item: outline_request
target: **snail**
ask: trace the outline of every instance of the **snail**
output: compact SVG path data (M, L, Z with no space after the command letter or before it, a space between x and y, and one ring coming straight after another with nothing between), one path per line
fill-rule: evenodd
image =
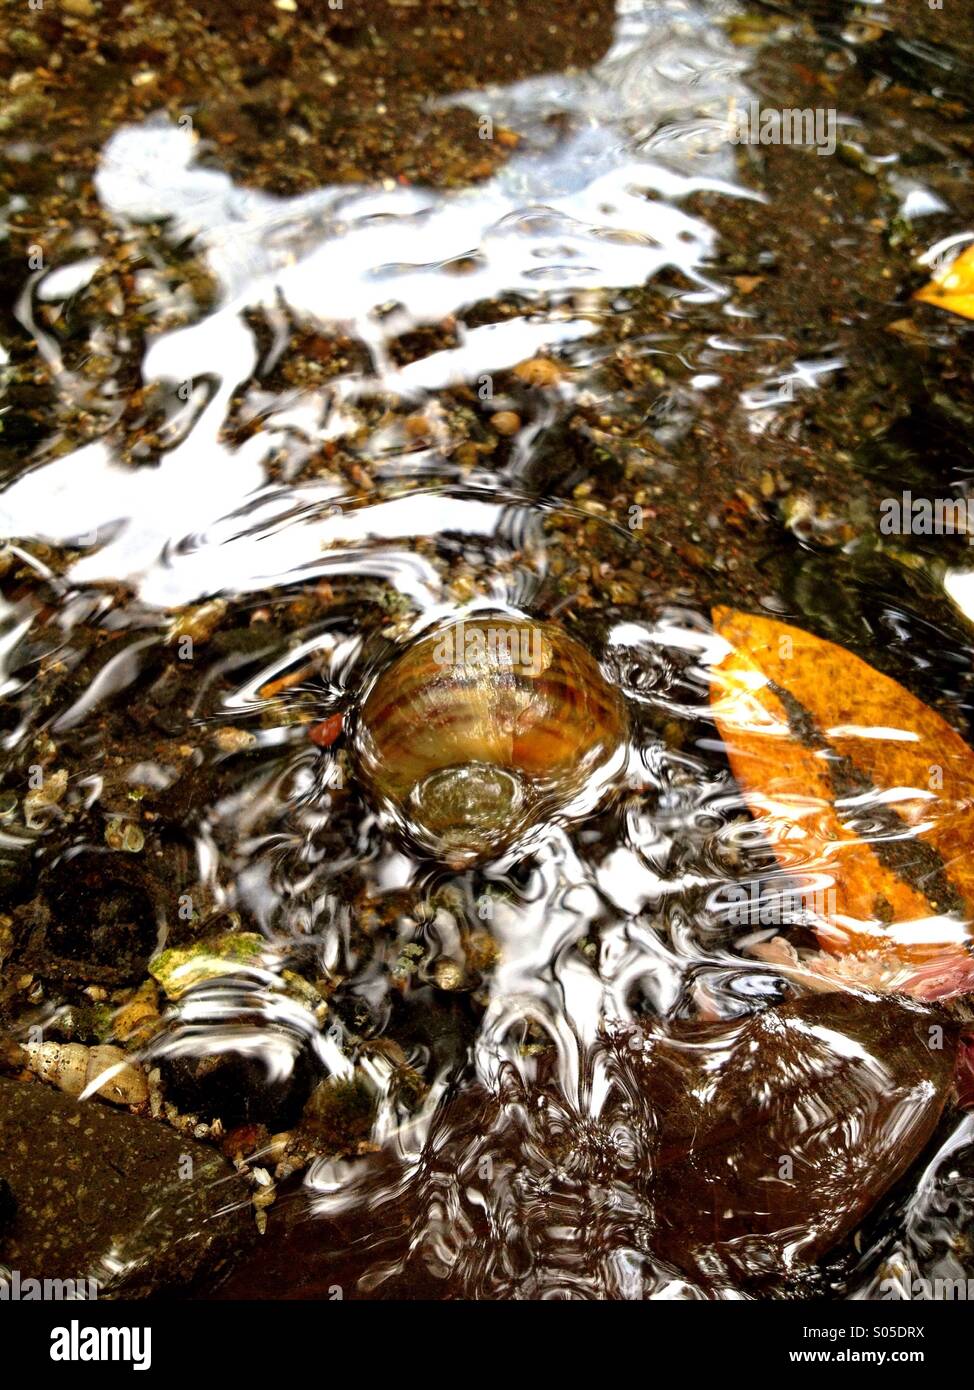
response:
M72 1097L80 1097L87 1087L100 1078L105 1078L94 1093L118 1105L140 1105L148 1099L148 1085L143 1071L121 1049L106 1045L90 1047L75 1043L30 1042L25 1045L27 1065L40 1079L50 1082Z
M355 733L355 751L361 774L381 806L426 851L458 868L495 855L548 819L571 819L590 810L625 757L626 710L618 690L605 679L596 661L582 645L555 625L495 615L450 623L418 638L378 676L364 698Z

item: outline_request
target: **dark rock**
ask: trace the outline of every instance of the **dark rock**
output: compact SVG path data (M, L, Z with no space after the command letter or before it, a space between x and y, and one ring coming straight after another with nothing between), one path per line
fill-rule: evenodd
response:
M974 1149L968 1116L956 1122L952 1132L941 1133L939 1147L924 1169L922 1181L912 1190L901 1192L891 1210L878 1211L863 1225L862 1256L850 1277L848 1293L858 1299L967 1300L974 1285Z
M958 1030L944 1015L899 997L844 993L806 995L739 1020L677 1024L664 1036L633 1033L626 1043L637 1084L657 1109L658 1136L651 1192L657 1220L651 1241L654 1253L694 1279L714 1286L742 1286L806 1269L853 1232L869 1210L900 1179L932 1138L952 1085Z
M182 1113L193 1114L208 1122L219 1118L226 1129L249 1124L264 1124L273 1132L291 1128L298 1120L312 1088L314 1076L309 1056L303 1049L294 1053L290 1070L284 1075L272 1075L266 1063L259 1056L229 1050L200 1056L163 1057L159 1060L166 1096Z
M82 1104L42 1084L0 1080L0 1168L7 1176L16 1210L11 1226L0 1235L0 1263L19 1271L22 1278L97 1279L100 1297L142 1297L195 1283L206 1289L254 1238L255 1230L247 1187L217 1151L180 1135L161 1122L120 1113L93 1101Z
M393 994L388 1035L396 1040L407 1050L419 1048L431 1058L431 1071L458 1073L465 1065L475 1038L478 1021L477 1012L466 995L447 995L429 986L413 986L406 992Z
M16 1212L17 1204L9 1184L4 1178L0 1178L0 1240L6 1235L13 1223Z
M41 903L33 907L33 928L24 956L24 963L44 975L71 982L121 985L141 980L160 937L159 887L141 863L126 855L106 850L86 849L62 857L41 876Z
M370 1138L375 1117L376 1097L374 1089L362 1074L357 1073L351 1078L330 1077L320 1083L311 1094L302 1116L302 1126L326 1152L341 1153L353 1153L357 1144Z
M28 1055L23 1047L12 1038L0 1035L0 1074L15 1075L27 1069Z

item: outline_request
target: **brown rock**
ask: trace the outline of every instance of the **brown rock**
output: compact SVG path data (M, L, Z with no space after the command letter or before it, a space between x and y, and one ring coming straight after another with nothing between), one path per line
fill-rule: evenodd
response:
M97 1279L100 1297L140 1297L197 1281L208 1289L234 1256L254 1239L247 1187L218 1153L154 1121L113 1110L96 1102L83 1103L45 1086L0 1079L0 1176L8 1182L16 1214L0 1238L0 1264L19 1271L22 1278Z
M511 436L517 433L521 426L521 419L515 412L507 411L501 411L492 416L491 423L495 431L502 436Z
M899 997L844 993L805 995L739 1020L679 1024L665 1037L632 1034L628 1040L639 1085L658 1113L658 1143L653 1186L656 1225L651 1241L654 1252L692 1279L717 1286L736 1286L796 1272L814 1263L853 1231L867 1212L909 1168L931 1137L952 1086L958 1029L941 1014Z
M545 387L555 385L560 380L562 372L558 365L549 358L539 357L524 361L514 368L514 375L528 386Z

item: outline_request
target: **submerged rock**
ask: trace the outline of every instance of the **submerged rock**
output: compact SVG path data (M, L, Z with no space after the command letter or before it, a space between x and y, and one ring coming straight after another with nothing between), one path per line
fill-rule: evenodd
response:
M159 889L153 878L127 856L89 849L65 856L43 874L41 896L26 916L32 929L23 963L44 975L74 983L121 985L141 980L160 933Z
M42 1085L0 1080L0 1169L5 1175L16 1211L5 1229L0 1218L0 1262L26 1278L97 1279L100 1297L142 1297L195 1283L207 1288L255 1236L247 1188L221 1154L158 1123L75 1099Z
M802 1272L839 1244L910 1167L932 1137L951 1088L958 1030L943 1014L888 997L833 993L802 996L739 1020L681 1024L662 1037L631 1033L626 1043L640 1088L657 1110L658 1135L652 1185L655 1226L651 1242L654 1254L685 1274L708 1285L739 1287Z
M159 1062L167 1098L183 1113L191 1113L208 1122L219 1119L226 1129L245 1124L264 1124L273 1130L284 1130L296 1123L308 1098L314 1080L312 1063L306 1050L293 1051L288 1065L278 1068L261 1056L250 1054L245 1045L239 1050L226 1045L223 1051L194 1055L163 1055Z
M202 983L222 975L233 975L243 966L260 963L261 954L268 943L260 934L248 932L228 932L199 940L185 947L168 947L153 957L148 966L150 974L156 979L170 999L178 999L189 990Z
M4 1236L12 1225L16 1214L16 1201L10 1186L6 1179L0 1178L0 1239Z

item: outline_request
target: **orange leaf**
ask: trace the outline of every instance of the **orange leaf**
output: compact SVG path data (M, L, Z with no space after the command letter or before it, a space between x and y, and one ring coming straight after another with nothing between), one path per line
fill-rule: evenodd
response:
M952 263L936 272L928 285L915 292L914 299L931 304L962 316L974 319L974 245L966 248Z
M750 809L761 818L783 870L831 888L823 895L828 907L816 929L821 945L832 952L878 952L917 969L927 994L936 992L937 969L942 964L943 992L952 992L960 977L970 989L974 973L969 927L974 911L974 752L940 716L898 684L841 647L769 618L717 607L713 614L714 627L732 648L712 673L712 710L735 776Z

